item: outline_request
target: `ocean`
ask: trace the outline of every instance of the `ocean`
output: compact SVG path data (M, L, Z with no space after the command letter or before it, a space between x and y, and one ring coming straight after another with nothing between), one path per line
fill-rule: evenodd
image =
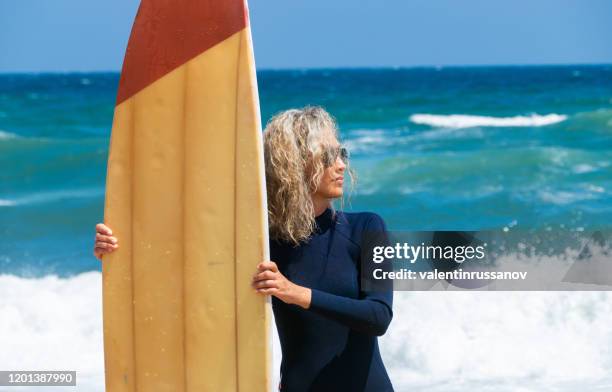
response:
M322 105L337 118L342 142L349 150L357 181L343 208L356 211L374 211L383 216L390 230L469 230L524 229L585 231L610 229L612 218L612 65L582 66L449 67L373 69L263 70L258 75L263 123L278 111L306 105ZM106 164L118 73L70 73L62 74L0 74L0 345L0 370L64 368L78 370L79 391L103 391L103 366L100 263L92 256L94 224L102 221ZM612 389L612 330L612 296L605 292L459 292L397 292L395 297L394 322L380 343L384 359L397 391L592 391Z

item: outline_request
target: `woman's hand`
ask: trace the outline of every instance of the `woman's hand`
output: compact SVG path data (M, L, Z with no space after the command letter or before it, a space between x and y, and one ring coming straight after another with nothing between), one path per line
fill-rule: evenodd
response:
M94 256L101 261L104 254L110 253L119 247L117 238L112 236L112 230L101 222L96 225L96 232L94 248Z
M308 310L311 300L311 289L297 285L289 281L283 274L279 272L277 265L271 261L265 261L257 265L257 271L253 277L252 285L257 293L273 295L287 304L296 304Z

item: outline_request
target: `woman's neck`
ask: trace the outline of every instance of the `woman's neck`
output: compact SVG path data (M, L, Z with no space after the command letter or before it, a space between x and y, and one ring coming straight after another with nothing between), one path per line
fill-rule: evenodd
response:
M330 207L331 203L329 199L320 198L316 197L313 197L313 201L314 213L315 217L321 215L324 211L325 213L326 209Z

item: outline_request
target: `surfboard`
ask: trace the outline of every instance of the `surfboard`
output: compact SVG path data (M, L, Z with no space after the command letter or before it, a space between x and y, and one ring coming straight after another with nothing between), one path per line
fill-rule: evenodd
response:
M107 170L104 220L119 240L120 248L103 258L103 319L106 392L205 391L270 391L270 325L271 313L270 300L255 293L250 284L256 265L269 257L263 153L257 86L247 3L242 0L142 0L131 32L120 78L112 127Z

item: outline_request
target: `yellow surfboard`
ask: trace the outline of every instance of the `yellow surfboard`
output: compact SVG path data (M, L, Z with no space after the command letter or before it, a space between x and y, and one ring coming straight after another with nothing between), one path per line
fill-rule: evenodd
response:
M253 291L250 284L256 265L268 257L267 214L259 106L247 4L245 0L142 0L131 34L123 65L114 115L108 163L104 220L119 240L120 249L103 257L103 305L106 391L113 392L270 391L270 302Z

